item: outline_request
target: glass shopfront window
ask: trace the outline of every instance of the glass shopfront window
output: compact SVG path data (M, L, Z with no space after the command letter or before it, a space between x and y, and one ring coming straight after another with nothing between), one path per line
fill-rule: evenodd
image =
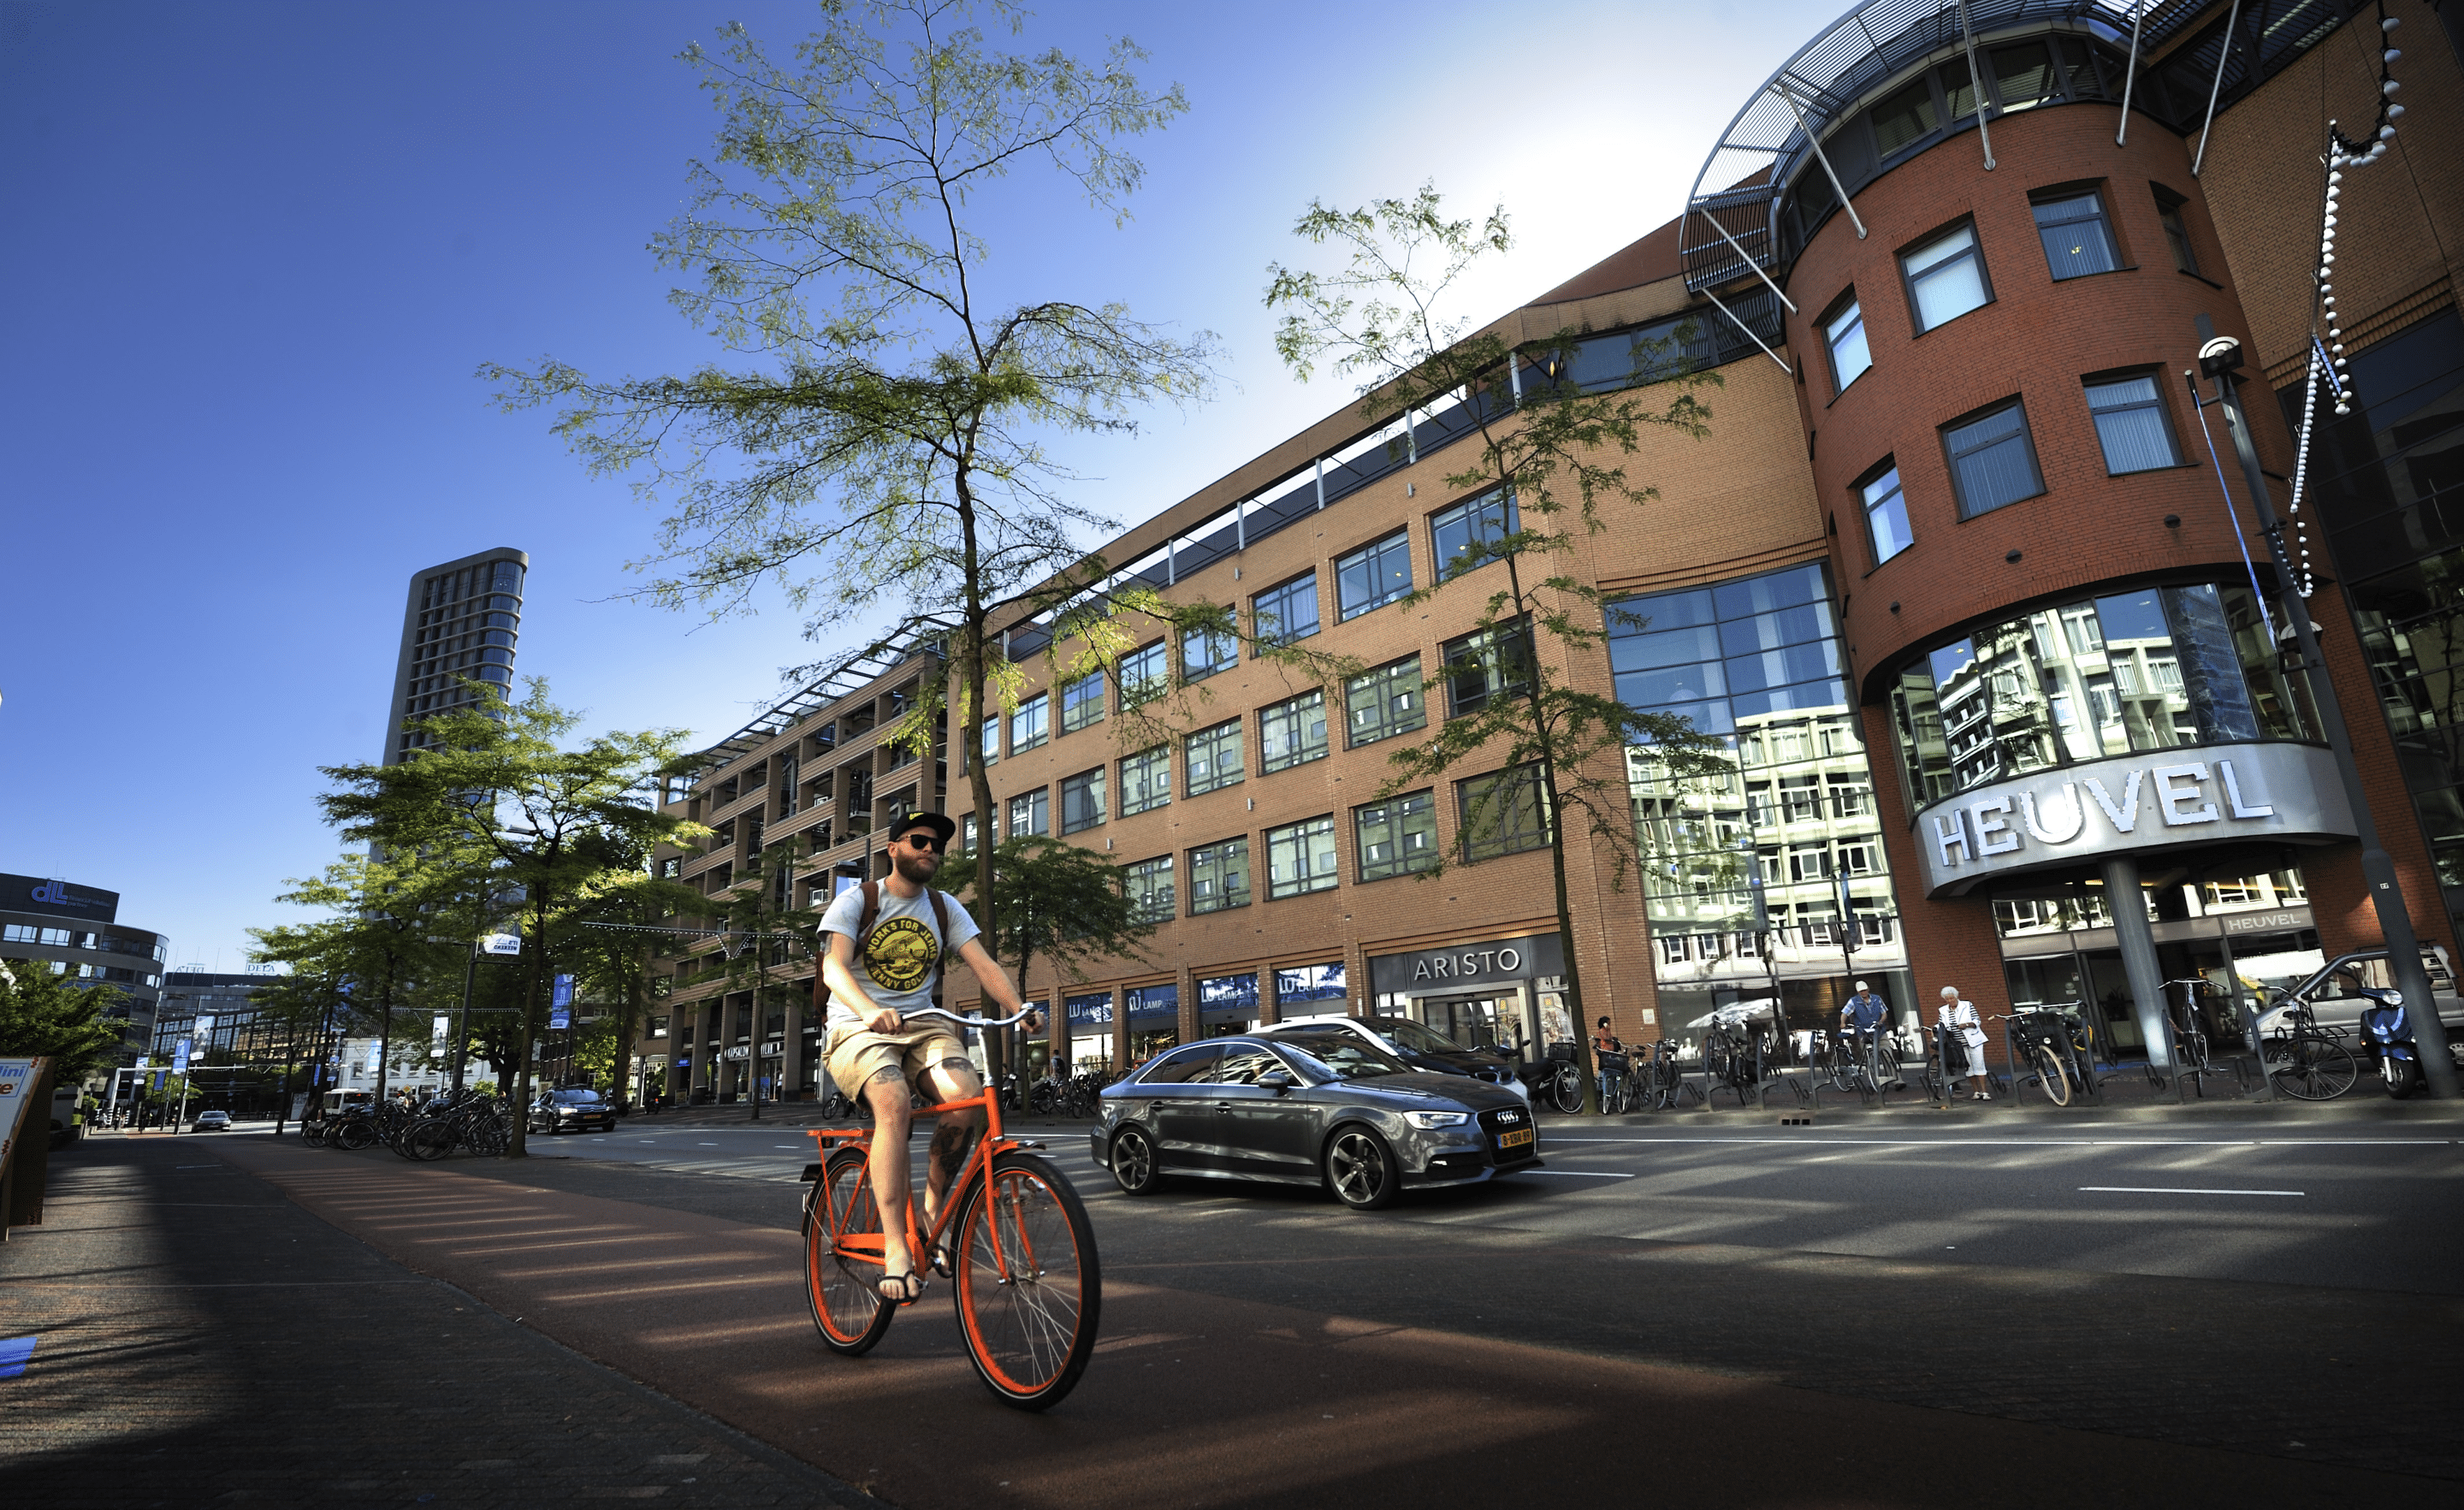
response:
M2282 670L2254 593L2244 584L2147 587L2040 608L1940 646L1904 665L1892 689L1893 710L1912 806L1923 806L1982 785L2051 767L2170 747L2270 739L2308 739L2317 726L2301 688Z

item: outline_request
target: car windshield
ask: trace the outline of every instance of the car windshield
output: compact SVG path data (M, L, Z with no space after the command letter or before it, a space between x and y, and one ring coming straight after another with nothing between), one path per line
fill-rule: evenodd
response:
M1375 1023L1375 1027L1406 1049L1427 1053L1463 1052L1462 1047L1447 1037L1415 1021L1398 1018L1378 1018Z
M1312 1034L1286 1040L1284 1045L1318 1061L1331 1075L1348 1080L1408 1072L1410 1067L1379 1046L1353 1034Z
M565 1089L553 1092L551 1099L559 1103L569 1104L580 1104L596 1103L601 1099L595 1090L585 1089Z

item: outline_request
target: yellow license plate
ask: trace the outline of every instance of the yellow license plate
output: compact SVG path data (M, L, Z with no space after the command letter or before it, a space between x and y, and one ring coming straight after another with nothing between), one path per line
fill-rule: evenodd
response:
M1499 1134L1498 1142L1501 1148L1509 1148L1532 1143L1536 1135L1535 1129L1525 1128Z

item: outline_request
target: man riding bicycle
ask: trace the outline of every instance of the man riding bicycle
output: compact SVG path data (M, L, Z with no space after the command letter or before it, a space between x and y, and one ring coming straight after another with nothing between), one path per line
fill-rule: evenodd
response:
M959 902L930 888L957 824L944 815L918 811L891 825L885 839L892 872L886 881L850 887L834 899L821 922L829 942L821 972L830 996L825 1061L833 1081L848 1098L868 1101L875 1118L869 1172L881 1218L884 1252L881 1298L904 1304L921 1297L925 1281L906 1242L911 1172L907 1155L911 1092L927 1106L979 1096L982 1084L957 1028L935 1019L910 1028L901 1015L931 1007L945 961L954 952L974 971L983 996L1008 1015L1025 1006L1013 982L981 943L979 927ZM930 1147L924 1226L929 1229L973 1139L986 1120L980 1106L942 1115ZM1023 1021L1029 1033L1042 1026L1038 1013Z
M1878 1034L1883 1031L1888 1021L1889 1010L1886 1000L1871 992L1867 982L1861 979L1855 982L1855 992L1843 1007L1841 1014L1842 1038L1861 1055ZM1903 1083L1894 1079L1893 1084Z

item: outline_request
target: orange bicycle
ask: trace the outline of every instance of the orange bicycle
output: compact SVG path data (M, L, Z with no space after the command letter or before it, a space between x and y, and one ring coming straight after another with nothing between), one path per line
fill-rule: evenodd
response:
M998 1096L989 1090L975 1097L937 1105L935 1113L984 1106L987 1125L948 1190L931 1232L917 1231L913 1197L907 1215L909 1250L952 1282L957 1312L971 1360L983 1382L1005 1403L1025 1410L1045 1410L1069 1393L1091 1357L1100 1314L1100 1270L1090 1224L1073 1188L1052 1165L1029 1150L1041 1146L1004 1135ZM804 1173L815 1184L803 1210L808 1300L815 1324L827 1346L846 1356L862 1356L884 1336L900 1303L879 1297L885 1254L880 1214L869 1175L871 1129L815 1129L822 1159ZM905 1021L936 1017L968 1028L999 1028L1022 1021L1027 1011L1004 1019L967 1018L934 1008L902 1015Z

